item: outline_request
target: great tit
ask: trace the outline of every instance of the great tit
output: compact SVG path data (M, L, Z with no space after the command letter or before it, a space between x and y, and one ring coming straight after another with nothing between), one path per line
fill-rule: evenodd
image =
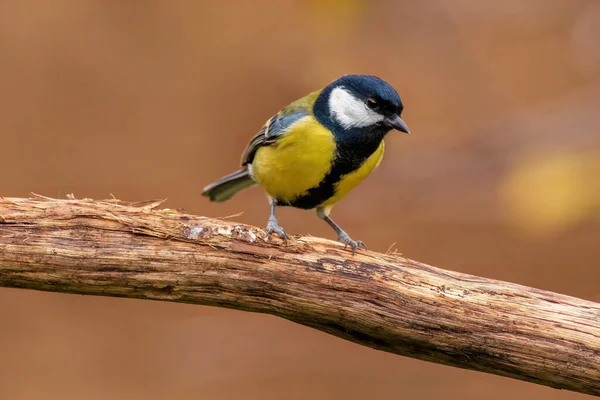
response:
M330 211L334 205L367 177L381 162L384 151L384 136L393 129L409 134L409 129L400 117L404 107L396 90L382 79L368 75L344 75L323 88L293 102L269 119L256 136L251 139L242 157L242 168L205 187L202 193L212 201L221 202L227 200L241 190L259 183L269 196L270 214L266 229L287 241L287 235L275 217L276 206L290 206L303 209L316 209L317 215L332 227L341 243L352 248L353 253L360 247L367 248L362 241L355 241L330 218Z

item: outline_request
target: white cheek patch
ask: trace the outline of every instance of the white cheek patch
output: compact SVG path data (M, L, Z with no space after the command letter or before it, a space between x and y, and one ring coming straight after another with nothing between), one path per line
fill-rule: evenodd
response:
M330 112L339 124L346 129L365 127L373 125L383 120L384 116L372 110L368 109L364 103L341 86L332 90L329 100L329 104Z

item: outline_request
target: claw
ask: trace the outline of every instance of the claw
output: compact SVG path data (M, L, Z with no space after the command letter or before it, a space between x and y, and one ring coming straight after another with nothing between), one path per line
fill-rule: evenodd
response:
M287 246L288 237L285 231L282 227L281 228L276 220L269 219L266 229L266 230L268 234L274 233L278 235L284 242Z
M360 241L355 241L352 239L346 234L343 234L338 237L338 241L344 244L344 249L346 249L349 245L352 249L352 254L354 255L355 254L357 249L360 248L367 250L367 247L364 242Z

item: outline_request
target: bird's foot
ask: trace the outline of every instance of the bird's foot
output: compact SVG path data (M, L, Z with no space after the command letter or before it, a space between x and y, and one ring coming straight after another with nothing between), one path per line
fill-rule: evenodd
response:
M267 225L266 230L269 235L272 233L276 234L287 244L288 237L285 231L282 227L280 227L277 220L273 218L269 219Z
M344 249L346 249L349 245L352 249L352 254L354 255L355 254L357 249L360 248L367 250L367 247L364 242L360 241L356 241L350 238L348 234L344 232L343 232L338 236L338 241L344 244Z

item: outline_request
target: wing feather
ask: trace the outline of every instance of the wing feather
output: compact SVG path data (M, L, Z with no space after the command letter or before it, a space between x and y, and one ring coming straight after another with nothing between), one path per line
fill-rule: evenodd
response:
M251 164L257 151L260 147L270 145L274 143L281 137L287 133L292 126L299 120L312 114L312 107L320 91L316 91L292 103L284 108L278 113L269 119L258 133L250 141L242 156L242 165Z

